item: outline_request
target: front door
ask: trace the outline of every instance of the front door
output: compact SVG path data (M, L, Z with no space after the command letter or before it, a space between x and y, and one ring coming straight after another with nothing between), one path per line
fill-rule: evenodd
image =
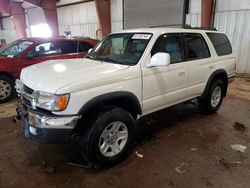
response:
M184 60L183 40L181 34L163 34L156 40L155 44L152 49L151 54L150 60L153 55L159 52L165 52L170 54L171 61L169 66L161 67L142 67L143 81L143 110L145 114L173 105L184 99L186 95L185 91L187 90L187 80L188 76L187 69L187 64Z

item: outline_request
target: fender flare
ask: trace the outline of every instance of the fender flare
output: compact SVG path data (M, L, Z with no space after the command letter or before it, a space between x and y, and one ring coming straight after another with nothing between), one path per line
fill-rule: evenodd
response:
M142 111L140 103L138 99L133 93L124 91L116 91L118 92L113 92L100 95L93 98L83 105L81 109L79 110L78 114L83 114L87 112L92 108L96 106L104 105L115 100L120 100L127 99L126 103L127 102L132 102L131 106L135 111L138 114L142 114Z
M227 92L228 80L228 76L227 72L223 69L219 69L217 70L211 74L208 80L205 88L201 96L201 99L206 99L208 94L209 89L212 84L214 80L217 76L222 76L226 78L225 93L222 95L225 97Z

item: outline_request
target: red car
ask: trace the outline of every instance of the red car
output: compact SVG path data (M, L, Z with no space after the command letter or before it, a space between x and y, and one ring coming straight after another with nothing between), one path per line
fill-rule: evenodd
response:
M14 42L0 49L0 103L5 102L12 98L15 93L14 87L14 83L15 79L19 78L22 69L28 66L48 60L58 59L62 59L79 58L83 57L87 54L89 49L96 45L96 41L91 39L81 38L65 38L35 38L21 39Z

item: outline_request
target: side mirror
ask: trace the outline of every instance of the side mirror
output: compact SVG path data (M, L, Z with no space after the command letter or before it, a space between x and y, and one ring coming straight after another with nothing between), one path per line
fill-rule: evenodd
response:
M155 54L151 57L151 60L148 66L149 67L167 66L170 64L170 55L169 53L159 52Z
M89 54L92 50L92 49L91 47L88 51Z

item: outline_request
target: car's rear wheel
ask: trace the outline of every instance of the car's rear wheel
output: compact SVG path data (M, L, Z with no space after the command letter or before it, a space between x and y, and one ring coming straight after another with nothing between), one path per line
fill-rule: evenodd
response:
M225 91L225 85L223 81L219 79L213 82L209 90L206 98L204 99L200 99L199 101L199 105L202 112L207 114L211 114L216 112L220 107L222 103Z
M15 92L14 89L14 81L10 78L9 77L4 75L0 75L0 103L3 103L9 101L13 96Z
M114 108L100 113L97 117L93 117L93 121L90 121L89 125L87 130L84 130L84 134L82 140L82 151L85 158L92 166L110 166L118 163L127 157L130 151L135 132L135 122L131 115L127 111L120 108Z

